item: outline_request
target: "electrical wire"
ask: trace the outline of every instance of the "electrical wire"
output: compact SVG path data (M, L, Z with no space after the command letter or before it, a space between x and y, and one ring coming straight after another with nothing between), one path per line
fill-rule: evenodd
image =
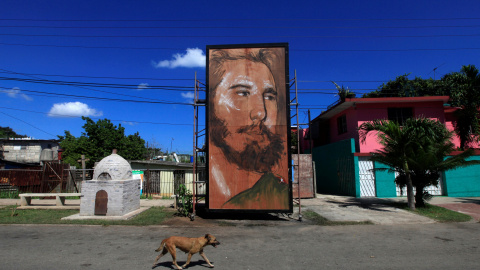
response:
M121 99L113 98L95 97L91 96L77 95L58 93L54 93L50 92L40 91L21 89L22 93L23 92L33 93L30 95L37 95L42 94L48 96L83 99L98 100L105 101L124 102L135 103L156 104L179 105L193 105L193 103L178 102L170 101L162 101L140 100L135 100ZM0 92L4 92L6 93L8 92L4 90L0 90ZM0 87L6 89L8 88L2 87Z
M192 81L192 79L172 79L158 78L136 77L123 77L101 76L91 76L69 75L48 74L34 73L25 73L15 72L3 69L0 68L4 72L0 71L0 73L14 74L29 75L41 76L58 77L86 78L93 79L110 79L131 80L150 80L169 81Z
M18 118L5 113L0 111L0 113L1 113L7 116L22 122L34 128L51 136L55 137L57 135L54 135L39 128L25 121Z
M346 18L312 18L292 19L278 18L274 19L260 18L236 18L222 19L218 18L212 19L204 19L206 18L198 19L36 19L14 18L1 18L0 21L33 21L56 22L192 22L207 21L211 22L226 21L297 21L445 21L468 20L480 20L480 17L453 17L451 18Z
M475 28L480 27L480 25L450 25L416 26L56 26L14 25L2 25L0 28L16 28L14 29L23 28L46 29L414 29L437 28Z
M125 120L121 120L109 119L110 121L121 122L135 123L142 124L148 124L163 125L184 126L193 126L190 124L171 123L163 122L151 122L145 121ZM70 118L81 118L82 116L63 115L61 114L54 114L42 112L28 110L18 109L6 107L0 107L0 108L5 109L19 111L34 113L47 115L52 116ZM101 119L103 118L97 117L90 117L88 118L95 119Z
M401 52L424 51L452 51L475 50L480 50L480 48L473 47L465 48L424 48L402 49L290 49L289 52ZM110 49L133 50L164 50L183 51L185 48L168 48L146 47L129 47L107 46L91 46L69 45L58 45L36 44L31 44L9 43L0 42L0 45L13 46L38 47L47 47L70 48L95 49Z
M107 35L79 35L57 34L31 34L7 33L9 34L2 33L0 36L10 36L33 37L58 37L81 38L427 38L450 37L475 37L480 36L480 34L452 34L430 35L389 35L391 36L383 35L343 35L334 36L324 35L300 35L296 36L288 35Z
M68 86L73 86L78 88L85 89L91 91L104 93L111 94L115 95L122 96L137 98L148 100L154 100L159 101L168 102L168 101L157 99L156 99L149 97L148 98L131 95L126 94L116 93L113 92L89 88L78 85L70 85ZM15 72L13 71L2 69L0 69L8 72L11 74L15 74L22 75L29 77L31 77L37 79L38 77ZM44 79L39 79L42 80Z
M119 84L97 83L82 82L62 81L55 80L37 79L18 78L6 77L1 77L0 75L0 80L17 81L31 83L55 85L74 86L100 87L114 88L129 89L138 89L139 85L137 84L133 85L129 84ZM193 91L194 86L161 86L149 85L148 89L154 90L177 91L183 92L189 90Z

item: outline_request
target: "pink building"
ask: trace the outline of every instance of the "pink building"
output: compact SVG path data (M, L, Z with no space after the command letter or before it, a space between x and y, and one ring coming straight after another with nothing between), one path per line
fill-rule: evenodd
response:
M378 143L376 134L371 132L364 143L360 143L357 129L362 123L376 119L399 120L401 121L410 117L424 117L437 120L445 124L448 129L453 131L454 112L456 108L452 108L447 103L450 97L446 96L433 96L429 97L398 97L376 98L349 98L316 117L313 121L317 127L311 129L314 133L314 145L318 146L352 138L355 140L356 153L369 153L381 148L382 146ZM460 145L457 137L455 135L454 142L456 146Z
M432 96L430 97L397 97L375 98L348 98L331 107L314 119L311 124L311 133L314 147L312 152L317 174L317 192L360 197L391 197L400 196L404 194L394 183L395 173L375 170L377 168L385 168L385 165L370 160L371 153L383 148L375 132L369 133L364 143L359 141L358 127L364 122L378 119L395 120L400 122L412 117L424 117L437 120L444 124L452 132L454 128L455 118L454 112L458 109L449 106L449 96ZM480 196L478 188L480 184L480 166L473 166L444 172L439 186L434 186L426 190L433 195L462 196ZM460 143L456 134L453 139L453 143L459 148ZM469 147L479 148L478 143ZM480 160L480 156L476 155L473 159Z

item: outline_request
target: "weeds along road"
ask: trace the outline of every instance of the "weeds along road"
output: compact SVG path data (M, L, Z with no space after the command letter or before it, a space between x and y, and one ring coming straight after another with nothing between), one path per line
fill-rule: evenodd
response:
M480 223L427 224L392 226L368 225L323 227L299 224L288 226L232 226L210 227L180 227L80 226L59 226L1 225L0 239L1 269L150 269L157 254L154 250L159 246L162 239L174 235L198 237L207 233L214 234L221 243L217 248L206 247L204 252L217 269L423 269L480 269ZM192 262L187 269L206 269L207 265L197 253L192 258ZM173 269L170 255L162 257L155 269ZM177 259L180 265L186 261L186 254L177 251Z

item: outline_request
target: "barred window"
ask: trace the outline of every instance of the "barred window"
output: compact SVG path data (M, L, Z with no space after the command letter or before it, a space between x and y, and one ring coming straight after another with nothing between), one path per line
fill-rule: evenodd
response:
M414 117L413 116L413 108L409 107L404 107L402 108L388 108L388 120L393 121L395 121L400 124L403 125L406 120L406 119Z
M343 134L347 132L347 126L346 115L343 115L337 118L337 124L338 134Z

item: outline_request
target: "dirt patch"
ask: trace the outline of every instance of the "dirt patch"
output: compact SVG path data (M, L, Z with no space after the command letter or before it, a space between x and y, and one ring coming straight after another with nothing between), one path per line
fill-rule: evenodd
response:
M446 208L450 210L451 210L469 215L477 221L480 221L480 205L475 203L453 203L451 204L437 204L438 206Z
M297 222L287 215L266 213L242 213L238 212L234 213L228 212L209 212L202 208L197 210L194 220L192 220L188 217L180 216L178 213L171 218L163 222L162 225L175 226L197 226L201 227L224 226L269 226L290 225Z
M205 219L196 216L194 220L192 221L189 217L185 217L175 216L171 218L162 223L162 225L175 226L198 226L205 227L218 226L219 222L212 220Z

